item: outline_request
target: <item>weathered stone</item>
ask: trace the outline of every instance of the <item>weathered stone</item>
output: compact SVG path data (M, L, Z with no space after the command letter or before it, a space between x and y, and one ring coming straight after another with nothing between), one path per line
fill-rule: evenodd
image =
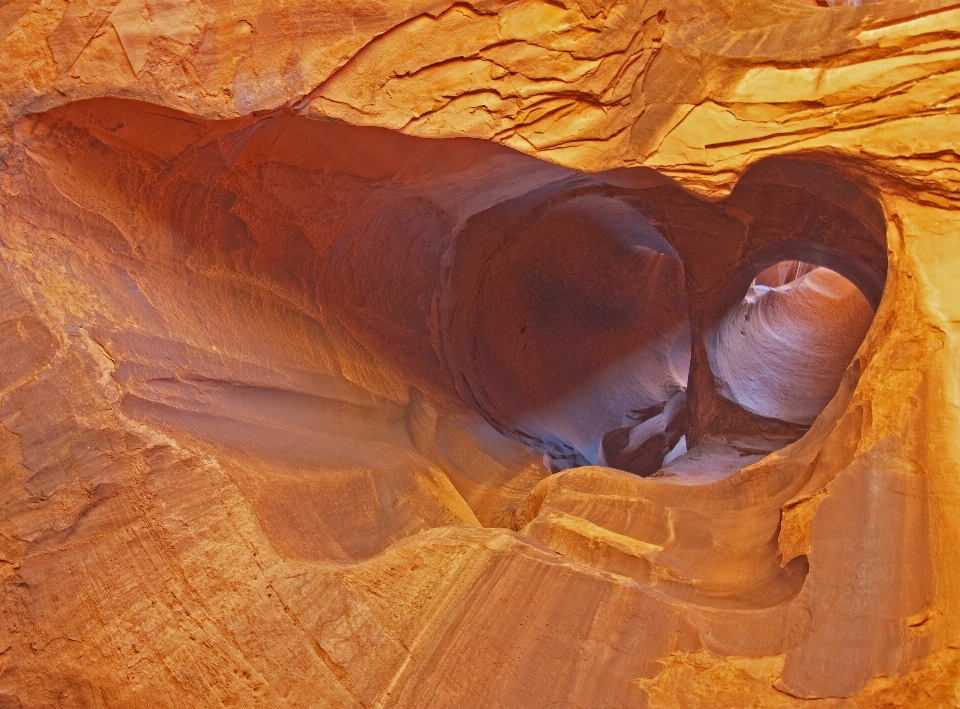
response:
M943 0L857 4L760 0L274 3L13 0L0 9L0 706L18 707L746 707L954 707L960 704L960 297L960 31L960 9Z

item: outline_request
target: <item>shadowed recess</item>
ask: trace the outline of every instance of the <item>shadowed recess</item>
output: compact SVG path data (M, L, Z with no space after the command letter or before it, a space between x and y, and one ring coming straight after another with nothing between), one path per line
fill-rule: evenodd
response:
M674 474L696 470L722 476L799 437L829 401L867 328L885 281L884 222L875 200L856 184L816 158L768 160L749 170L726 201L704 202L647 169L622 170L590 176L547 164L498 146L470 140L433 141L404 137L379 129L313 122L283 113L214 124L134 102L103 100L71 105L30 120L20 128L28 153L52 169L70 155L71 171L109 164L106 189L117 201L87 207L107 222L94 236L109 251L126 288L114 295L161 331L186 322L202 338L223 338L251 347L237 332L265 323L226 323L216 299L227 298L237 275L255 285L245 298L289 311L307 338L297 344L307 359L335 360L341 389L352 385L404 407L413 389L429 407L483 423L541 455L549 472L595 463L650 476L669 463ZM369 415L333 394L334 419L303 398L317 392L267 395L248 385L223 387L215 377L154 377L121 360L118 372L134 379L123 405L133 414L170 425L189 419L191 433L235 447L263 438L258 450L300 464L348 465L351 459L321 440L359 436L384 414ZM122 267L123 253L156 253L181 287L165 293L148 293L153 281ZM144 214L164 235L138 238L123 224ZM248 429L285 418L288 441ZM777 270L786 259L827 267L798 266L791 280ZM70 183L71 199L82 205L86 186ZM204 423L219 416L238 419L234 426ZM299 406L317 413L317 418L288 414ZM169 312L161 317L150 304L162 300ZM395 445L407 432L383 434ZM453 474L463 493L472 483Z
M629 662L651 664L679 632L689 647L749 657L817 652L797 643L809 621L810 588L838 561L811 562L808 521L825 481L852 460L865 414L859 407L844 413L861 369L854 355L886 285L884 215L851 166L815 156L762 161L746 172L726 200L706 202L650 170L633 169L586 175L473 139L428 140L276 112L218 123L135 102L106 99L73 104L19 121L20 189L10 203L44 234L19 251L41 270L28 286L58 319L74 365L26 315L18 342L30 342L13 373L27 383L3 396L0 418L22 446L29 493L48 500L74 486L75 457L95 472L76 524L39 539L22 573L29 580L87 558L70 537L100 539L99 525L139 525L145 503L127 503L128 479L111 477L115 458L144 456L134 467L167 506L172 519L207 524L217 507L192 491L205 490L248 516L224 523L290 564L301 564L326 578L392 578L401 590L433 550L479 549L497 559L547 559L550 574L614 585L660 615L638 610L629 638L650 637ZM64 392L78 391L123 431L39 419L61 409L80 422ZM535 600L539 584L526 577L503 594ZM197 540L214 534L174 521L168 527ZM64 386L54 376L87 382Z

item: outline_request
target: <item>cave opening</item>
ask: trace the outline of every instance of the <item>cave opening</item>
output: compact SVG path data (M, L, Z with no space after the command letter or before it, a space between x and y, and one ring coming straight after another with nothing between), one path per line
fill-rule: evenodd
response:
M459 292L476 291L469 307L459 306L448 330L464 335L450 350L470 354L455 363L462 379L461 391L497 429L543 452L548 471L594 464L676 482L707 483L727 476L802 437L836 392L872 321L886 278L885 221L875 198L844 171L816 156L763 162L750 169L726 201L700 201L658 176L640 170L562 180L475 217L458 237L452 281Z
M455 709L495 707L788 707L957 706L960 695L960 415L960 196L960 4L820 0L637 2L105 2L12 1L0 8L6 53L0 191L0 577L4 588L0 651L0 708L234 706Z
M21 193L19 200L43 199L55 237L50 248L92 295L84 326L108 348L124 390L124 410L130 417L292 466L376 469L385 449L414 448L403 456L440 467L482 522L500 521L542 475L577 466L602 465L668 481L707 482L724 477L801 437L834 392L879 303L886 277L885 221L876 198L852 176L856 171L815 156L763 160L747 171L727 198L711 203L640 167L590 175L546 163L498 145L465 139L428 140L383 130L310 120L284 111L218 123L131 101L103 99L72 104L21 120L17 130L26 155L25 178L51 187ZM825 307L832 330L820 326ZM216 352L218 362L196 353Z
M852 360L872 321L875 310L862 292L842 275L827 268L800 261L781 261L759 273L740 302L708 334L708 352L711 368L717 377L722 395L753 414L803 426L811 425L837 391L844 372Z

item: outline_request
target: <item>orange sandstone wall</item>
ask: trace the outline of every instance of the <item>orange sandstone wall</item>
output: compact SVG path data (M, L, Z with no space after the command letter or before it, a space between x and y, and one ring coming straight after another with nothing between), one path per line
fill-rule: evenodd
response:
M950 707L960 705L960 389L958 337L960 10L946 2L884 2L838 7L754 1L385 3L13 2L0 7L0 609L0 707L71 707ZM742 305L755 276L783 260L809 261L842 274L808 273L781 307ZM820 366L805 410L788 387L758 403L743 393L755 370L790 383L783 361ZM837 337L787 339L769 353L760 346L778 315L791 323L824 320ZM593 463L659 467L681 424L691 452L683 466L643 477Z

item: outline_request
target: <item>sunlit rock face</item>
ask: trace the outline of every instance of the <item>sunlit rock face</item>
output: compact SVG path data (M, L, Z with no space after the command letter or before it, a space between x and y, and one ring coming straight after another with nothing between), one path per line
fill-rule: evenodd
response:
M960 523L957 253L958 11L947 3L719 2L551 4L533 1L471 5L296 3L273 8L205 3L8 4L0 9L0 336L0 707L711 707L954 707L960 704Z
M851 283L835 272L800 262L783 262L766 270L757 277L741 304L719 323L711 334L708 350L711 369L721 380L724 395L753 413L798 424L812 424L836 391L844 371L866 334L874 313L867 298Z

